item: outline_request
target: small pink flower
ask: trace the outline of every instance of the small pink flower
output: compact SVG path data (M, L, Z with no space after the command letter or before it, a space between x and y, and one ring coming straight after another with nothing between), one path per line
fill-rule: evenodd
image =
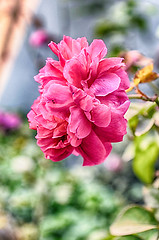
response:
M19 128L21 124L21 120L19 116L18 115L14 113L4 112L0 111L0 129L5 130L3 131L10 130L11 130Z
M106 169L110 171L111 172L117 172L121 171L123 166L122 159L117 154L113 153L111 153L108 157L106 163L105 161L105 165Z
M134 50L130 51L121 53L121 55L124 59L125 66L124 68L126 71L130 69L133 66L145 66L153 63L153 60L150 58L148 58L146 57L136 50Z
M38 47L42 46L42 45L47 43L49 38L49 36L47 32L43 29L41 29L34 31L30 36L29 40L29 44L33 47Z
M127 75L123 68L122 58L103 58L107 52L107 48L102 40L94 40L89 47L86 37L75 39L70 37L64 36L62 41L58 44L52 42L48 45L54 53L58 56L59 61L48 58L45 66L41 69L39 74L35 76L35 80L40 83L40 95L33 105L28 117L30 124L30 128L37 130L37 143L44 153L45 157L54 161L59 161L67 157L72 153L76 155L81 155L84 160L83 165L94 165L102 163L110 153L112 148L111 143L122 141L123 137L126 133L126 128L127 122L124 115L129 106L129 101L125 91L129 86L129 80Z

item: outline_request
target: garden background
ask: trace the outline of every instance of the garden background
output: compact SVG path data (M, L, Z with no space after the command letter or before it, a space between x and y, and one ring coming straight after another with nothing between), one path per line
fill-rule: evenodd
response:
M129 0L125 1L105 0L52 0L35 1L15 0L1 0L0 5L0 135L0 239L39 240L95 240L118 239L111 236L116 234L113 227L110 232L110 227L118 214L125 206L134 204L147 205L155 215L155 220L150 220L143 214L143 220L152 225L158 218L159 199L158 190L158 164L159 148L158 144L159 116L155 101L147 101L133 100L127 116L129 123L128 133L123 142L113 144L113 151L105 162L99 166L87 167L82 167L82 158L71 156L64 161L55 163L45 159L40 149L36 144L35 136L36 132L29 129L26 115L38 94L38 85L33 78L44 64L47 57L57 58L46 45L52 40L58 43L65 34L75 38L85 36L90 43L95 38L103 39L108 49L108 57L119 56L124 57L131 82L137 70L147 65L154 63L154 71L159 73L159 4L157 0ZM139 235L135 232L120 233L121 239L140 239L153 240L157 239L156 229L148 235ZM158 79L153 82L142 84L140 89L152 98L154 93L158 96ZM129 234L133 234L133 238L127 238Z

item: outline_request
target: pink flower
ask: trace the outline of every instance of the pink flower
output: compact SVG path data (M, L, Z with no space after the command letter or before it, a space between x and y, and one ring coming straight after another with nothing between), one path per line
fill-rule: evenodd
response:
M47 32L43 29L39 29L32 33L29 39L29 44L33 47L39 47L48 42L49 36Z
M21 124L21 120L19 116L18 115L13 113L5 112L0 111L0 129L5 130L3 131L11 130L19 128Z
M153 60L150 58L148 58L146 57L136 50L131 50L133 51L122 52L121 55L124 59L125 67L123 68L127 71L133 66L145 66L153 63Z
M37 130L37 143L44 153L45 157L54 161L59 161L67 157L72 153L76 155L81 155L84 160L83 165L94 165L102 163L110 153L112 148L111 143L122 141L123 137L126 133L126 127L127 123L124 116L129 106L129 101L125 91L129 86L129 80L126 73L123 69L122 58L107 58L103 59L107 52L107 48L102 40L94 40L89 47L86 37L75 39L70 37L64 36L62 41L58 44L52 42L48 45L54 53L58 56L59 61L48 58L45 66L41 69L39 74L35 76L35 80L40 83L40 95L33 105L28 117L30 124L30 128Z
M115 154L116 153L111 153L108 157L106 163L105 161L105 166L108 171L113 172L117 172L121 171L123 167L123 163L122 160L119 155Z

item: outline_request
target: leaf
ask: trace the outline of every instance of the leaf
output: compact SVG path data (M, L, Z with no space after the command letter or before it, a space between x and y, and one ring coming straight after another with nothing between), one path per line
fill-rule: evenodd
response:
M138 86L140 82L141 83L145 83L150 82L156 80L159 76L156 72L153 72L153 63L148 65L136 72L135 76L131 85L129 89L126 90L126 92L130 92L133 88Z
M136 115L132 117L128 122L129 126L133 133L134 135L139 121L138 115Z
M114 239L116 240L141 240L143 239L137 236L129 235L130 236L125 236Z
M153 71L153 64L150 64L146 66L140 70L135 74L134 83L136 87L136 83L138 86L138 83L144 83L153 81L157 79L158 78L158 74L154 72Z
M110 230L111 234L117 236L124 236L138 233L146 231L157 228L157 222L154 217L152 213L141 206L133 205L133 206L125 208L119 215L113 224L111 225Z
M159 127L159 112L156 112L153 117L154 121L156 126Z
M159 147L156 140L153 138L151 138L146 135L141 135L143 136L137 137L135 139L135 157L133 161L133 168L134 172L139 179L145 183L149 184L152 183L152 182L154 178L154 171L155 171L154 167L155 163L157 160L159 152Z
M108 236L104 239L102 240L143 240L143 238L138 237L140 236L130 235L126 235L128 236L116 237L112 236ZM151 240L150 238L149 240Z
M139 103L141 104L135 103L131 103L129 108L126 114L125 115L126 119L129 120L133 117L135 116L142 115L148 118L152 118L152 117L156 111L156 103L148 102L144 102L146 103Z
M158 232L158 230L155 229L141 233L140 233L136 235L142 238L142 239L151 240L157 240Z
M151 119L145 119L143 120L142 118L142 123L140 120L138 126L136 128L135 134L136 136L140 136L148 132L153 127L154 123L154 119L153 118Z

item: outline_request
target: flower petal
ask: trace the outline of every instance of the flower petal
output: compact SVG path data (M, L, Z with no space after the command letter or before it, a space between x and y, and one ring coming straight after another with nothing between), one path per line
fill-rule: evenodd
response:
M82 88L81 81L86 79L88 74L90 62L88 61L87 57L89 57L88 55L86 56L87 53L84 51L82 51L80 55L77 57L75 57L66 62L63 73L65 78L68 82L69 83L79 88Z
M37 130L37 123L35 119L36 114L35 113L32 109L27 115L27 116L29 123L29 128L35 130Z
M123 140L123 137L126 133L127 120L125 119L121 113L113 111L111 114L111 120L110 124L107 127L103 128L95 127L94 130L99 137L104 140L105 138L107 141L108 142L119 142Z
M55 105L56 103L59 104L63 104L72 101L72 95L68 87L69 86L64 86L60 84L56 84L52 81L50 81L46 86L44 90L43 96L48 100L52 100L52 101Z
M105 161L106 158L110 152L112 147L110 143L104 144L102 142L99 138L95 133L94 131L90 131L92 132L85 138L83 140L80 146L76 148L76 151L81 154L84 159L83 166L91 166L100 164Z
M90 134L91 130L91 124L86 117L84 113L80 108L74 106L70 108L70 112L71 112L69 119L69 128L70 132L74 133L75 134L77 138L81 139L84 138Z
M110 108L103 104L96 104L91 111L91 121L96 125L100 127L107 127L109 124L111 120L111 113Z
M87 111L91 111L93 107L93 103L95 100L94 98L89 95L88 95L82 90L77 88L72 85L70 87L70 92L71 90L73 100L75 104L81 108L82 110Z
M72 153L73 149L73 147L71 146L67 146L67 147L59 149L55 149L51 148L46 150L45 152L43 149L44 154L46 159L49 159L55 162L58 161L60 161L66 158Z
M69 126L67 130L68 136L68 140L70 144L74 147L76 147L80 145L82 141L82 139L77 138L75 134L71 132L70 133Z
M87 50L90 55L92 59L96 57L98 57L99 60L103 58L107 53L107 49L105 43L104 44L103 40L95 39L88 48Z
M119 90L125 90L129 88L130 86L130 82L127 74L124 70L124 69L121 68L117 70L116 69L115 74L116 74L120 77L121 81L119 88Z
M62 62L65 62L65 60L69 60L70 59L74 56L79 54L84 47L85 49L88 45L87 39L84 37L76 39L72 39L72 38L68 36L64 36L62 41L58 44L51 42L49 45L50 49L59 57Z
M111 73L107 73L105 74L104 74L95 80L93 84L91 85L90 90L92 92L97 96L103 96L107 95L112 92L113 92L118 89L121 80L120 80L119 76L115 75L117 74Z
M115 57L111 57L113 58L107 58L103 59L99 62L98 73L99 74L104 74L102 73L106 72L112 68L115 69L113 68L118 69L120 68L125 65L124 64L123 62L122 64L123 58Z

